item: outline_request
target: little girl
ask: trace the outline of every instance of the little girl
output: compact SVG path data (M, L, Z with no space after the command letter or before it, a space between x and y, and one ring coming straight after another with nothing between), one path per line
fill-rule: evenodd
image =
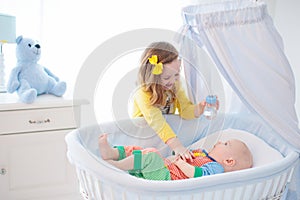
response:
M134 96L134 100L133 117L144 117L147 122L159 136L176 154L181 156L184 160L192 158L192 154L183 146L176 136L176 135L163 116L163 114L174 114L176 110L183 119L193 119L199 117L203 112L206 105L205 101L195 105L187 98L184 90L179 82L181 62L178 58L178 53L174 46L166 42L156 42L151 44L147 47L142 55L140 66L138 79L140 87L136 92Z

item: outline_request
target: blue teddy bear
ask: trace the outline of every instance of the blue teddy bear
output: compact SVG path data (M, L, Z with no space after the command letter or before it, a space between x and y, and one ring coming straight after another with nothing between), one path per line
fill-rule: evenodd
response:
M37 63L40 58L41 52L41 48L40 44L36 41L32 39L19 36L16 40L17 45L16 48L17 65L11 72L7 86L7 89L9 93L17 92L22 102L27 103L32 103L36 99L38 95L45 94L52 94L56 96L61 96L65 93L66 89L66 83L59 81L59 78L57 77L46 68Z

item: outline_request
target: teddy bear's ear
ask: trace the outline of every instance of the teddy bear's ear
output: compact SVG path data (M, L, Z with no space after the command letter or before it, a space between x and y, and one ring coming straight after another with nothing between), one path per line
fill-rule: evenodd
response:
M23 36L21 35L16 38L16 43L19 44L23 38Z

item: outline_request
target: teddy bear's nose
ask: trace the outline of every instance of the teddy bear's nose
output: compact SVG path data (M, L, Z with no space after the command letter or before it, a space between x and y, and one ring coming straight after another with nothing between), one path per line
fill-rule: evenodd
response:
M41 47L39 46L41 45L37 44L34 46L39 49Z

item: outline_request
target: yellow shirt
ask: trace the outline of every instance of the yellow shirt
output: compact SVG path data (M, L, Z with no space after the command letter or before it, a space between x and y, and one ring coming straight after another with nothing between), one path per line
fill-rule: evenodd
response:
M144 92L143 88L139 88L135 94L134 98L133 117L144 117L147 122L154 130L160 137L164 142L176 136L174 132L163 116L161 109L157 107L150 104L150 99L153 93L149 92ZM195 105L190 102L186 95L184 90L178 81L176 84L177 90L175 101L173 103L174 109L170 109L170 114L174 114L177 108L180 117L181 116L184 119L191 119L195 118L194 113Z

